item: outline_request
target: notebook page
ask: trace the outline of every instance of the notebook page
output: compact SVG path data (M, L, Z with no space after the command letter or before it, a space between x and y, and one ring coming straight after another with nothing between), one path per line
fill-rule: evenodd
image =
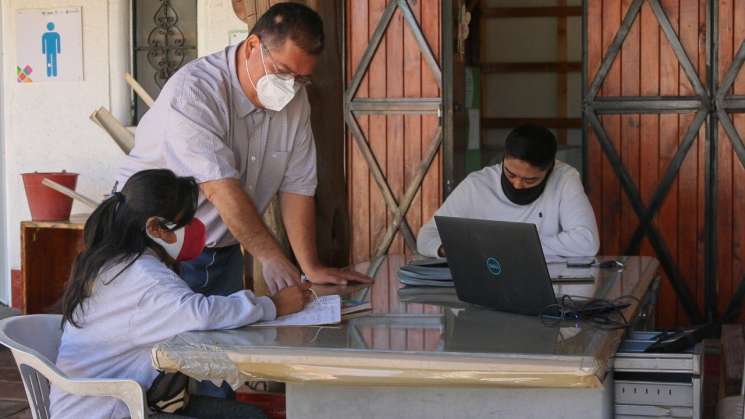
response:
M272 321L258 322L252 326L302 326L332 324L341 322L341 299L339 295L328 295L322 296L306 305L303 311L280 317Z

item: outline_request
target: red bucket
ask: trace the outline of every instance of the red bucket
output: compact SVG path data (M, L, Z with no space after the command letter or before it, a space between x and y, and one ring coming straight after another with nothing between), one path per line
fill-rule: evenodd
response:
M74 190L76 186L78 173L70 173L64 172L56 172L42 173L38 172L21 174L24 184L26 194L33 221L56 221L69 219L73 202L72 198L65 195L42 184L42 180L46 178L70 189Z

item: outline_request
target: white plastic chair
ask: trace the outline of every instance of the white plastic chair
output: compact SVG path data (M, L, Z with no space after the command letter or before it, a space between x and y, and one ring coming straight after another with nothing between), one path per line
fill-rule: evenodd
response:
M124 402L128 408L132 419L147 419L145 395L141 385L135 381L123 379L83 379L69 378L54 365L57 355L62 332L60 327L62 315L29 315L6 318L0 322L0 343L10 349L19 369L34 419L49 419L49 397L50 383L67 393L83 396L112 397Z

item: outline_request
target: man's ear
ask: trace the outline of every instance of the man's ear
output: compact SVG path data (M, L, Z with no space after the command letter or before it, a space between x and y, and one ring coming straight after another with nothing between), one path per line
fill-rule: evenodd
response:
M246 40L246 45L250 51L260 46L260 38L255 34L251 34L253 35L248 36Z

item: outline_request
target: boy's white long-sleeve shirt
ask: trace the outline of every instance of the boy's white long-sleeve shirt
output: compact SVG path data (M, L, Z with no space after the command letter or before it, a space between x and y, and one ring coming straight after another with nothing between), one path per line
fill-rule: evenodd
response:
M77 309L75 315L82 328L77 328L68 323L65 324L56 364L67 376L85 378L128 378L139 382L146 391L158 374L151 361L151 349L156 344L186 331L235 328L262 320L273 320L276 316L276 308L269 297L256 297L249 291L240 291L228 296L206 296L193 292L183 280L166 266L152 253L146 252L120 275L112 280L113 276L125 267L127 263L119 263L104 268L96 279L92 294L83 304L83 310ZM63 392L53 386L50 393L50 410L53 419L104 419L114 419L130 417L126 405L111 398L78 397Z
M599 249L599 236L595 216L588 198L585 193L578 171L569 165L557 160L542 195L531 204L522 206L513 203L504 194L501 184L502 169L501 164L490 166L471 174L459 184L434 215L488 220L533 223L537 227L545 256L595 256ZM417 240L418 252L426 256L435 257L442 243L433 218L421 228Z

